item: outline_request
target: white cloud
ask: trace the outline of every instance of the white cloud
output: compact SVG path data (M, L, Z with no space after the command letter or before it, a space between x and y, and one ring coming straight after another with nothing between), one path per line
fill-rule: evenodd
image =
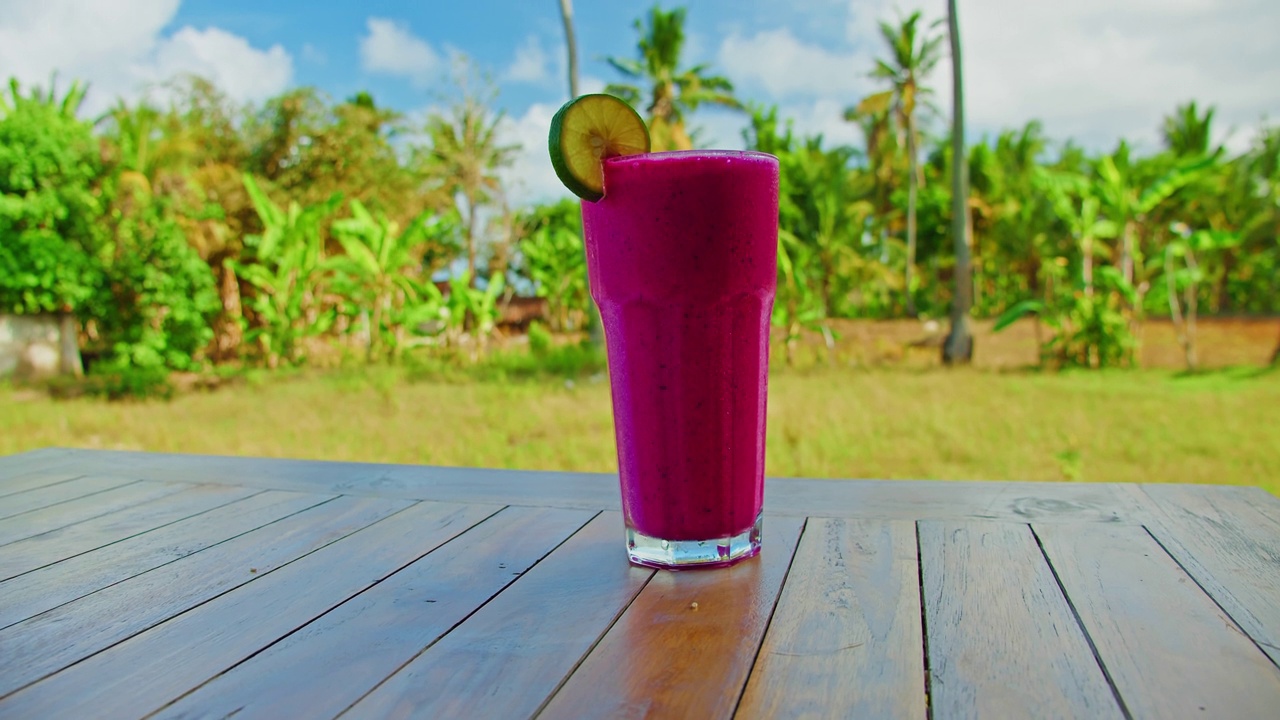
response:
M1193 99L1218 107L1215 122L1220 138L1232 127L1240 128L1231 144L1242 145L1262 115L1280 116L1280 44L1274 41L1274 29L1280 26L1280 4L1270 0L1133 0L1118 5L1110 0L1076 0L1070 3L1030 3L1019 0L968 0L959 5L964 54L967 120L973 133L992 132L1040 118L1052 139L1072 137L1095 149L1109 149L1121 136L1154 147L1161 119L1180 103ZM745 96L782 104L784 112L796 110L797 127L822 128L832 140L842 132L829 109L850 105L877 87L867 76L874 58L885 53L877 21L896 21L895 4L887 0L851 0L845 4L844 44L807 42L785 27L744 35L736 32L723 40L717 54L718 67L739 85ZM950 108L950 52L944 42L944 58L930 79L945 114ZM926 23L945 17L945 3L938 0L921 3Z
M558 108L545 104L533 104L519 117L503 117L498 129L501 143L520 146L512 165L500 172L511 203L516 206L551 201L567 196L568 191L556 176L548 155L547 140L551 119Z
M265 51L252 48L246 39L217 28L201 30L185 27L158 43L150 58L135 66L137 76L161 82L177 74L196 74L209 79L229 96L238 100L260 101L279 92L289 84L293 72L292 57L278 44Z
M438 79L438 74L441 69L441 57L429 43L413 34L407 25L389 19L369 17L366 24L367 34L360 38L359 50L363 69L367 71L407 77L416 87L426 87Z
M184 26L166 37L161 32L175 17L180 0L46 0L40 3L23 0L0 0L0 76L11 75L26 83L45 83L55 71L64 83L77 78L90 84L83 112L92 116L107 108L119 96L132 101L147 92L149 87L181 73L197 72L214 80L236 101L257 100L285 89L292 77L292 58L278 45L266 50L255 49L243 38L217 28L196 29Z
M1091 146L1108 148L1121 136L1155 145L1161 118L1178 104L1191 99L1218 106L1217 121L1220 133L1232 125L1251 125L1265 112L1280 113L1280 44L1274 41L1275 28L1280 28L1280 4L1269 0L1138 0L1117 4L1102 0L1081 0L1053 5L1002 0L975 3L961 15L968 114L977 126L997 127L1018 124L1032 118L1042 118L1051 137L1075 137Z
M599 93L603 92L608 83L604 80L596 76L588 75L582 75L579 80L581 92L584 94Z
M516 50L514 59L504 74L504 78L509 81L533 84L541 84L546 82L550 79L549 66L549 59L537 36L530 35Z
M723 149L745 149L743 130L749 123L749 116L744 113L718 108L708 108L704 110L700 108L690 119L699 146Z
M0 69L26 82L46 80L50 71L57 69L69 74L82 72L98 65L118 66L121 60L131 60L141 56L153 45L161 29L172 20L179 6L179 0L49 0L45 2L30 2L26 0L0 0Z
M737 84L739 92L748 95L754 90L763 90L773 101L796 97L835 96L855 97L871 88L870 80L866 77L867 58L852 52L835 52L800 41L787 27L759 32L749 38L734 34L723 40L718 53L716 70L724 73Z
M840 145L862 146L864 141L863 133L856 124L846 121L843 116L847 105L840 100L828 98L821 98L811 102L786 105L781 108L780 117L792 119L797 134L803 136L823 135L825 148Z

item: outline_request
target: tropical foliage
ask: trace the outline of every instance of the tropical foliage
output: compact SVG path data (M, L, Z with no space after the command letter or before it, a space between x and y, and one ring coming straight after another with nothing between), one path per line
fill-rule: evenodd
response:
M681 57L686 41L684 27L686 12L684 8L665 11L655 5L645 20L636 20L634 27L639 36L636 59L608 58L608 63L631 83L643 82L647 90L635 84L621 83L608 85L606 91L642 108L648 119L653 150L681 150L694 148L694 139L686 125L686 117L702 104L709 104L741 109L741 104L734 95L732 82L725 77L711 74L709 66L702 64L686 68L682 66Z
M83 87L22 88L14 81L0 98L0 313L71 313L81 322L82 345L99 368L189 371L223 363L300 364L339 352L370 361L394 361L418 345L478 353L498 325L501 303L516 293L546 298L551 329L580 333L591 317L579 214L573 201L512 209L501 172L515 158L483 72L465 61L459 64L439 109L414 125L364 92L340 101L303 87L250 107L236 105L207 80L184 76L169 83L166 104L120 102L92 123L79 113ZM744 103L728 78L686 58L685 10L655 8L635 23L636 48L608 61L621 77L609 88L647 116L658 149L697 146L697 113L707 104L748 110L747 146L777 155L782 166L776 332L789 349L807 332L833 340L829 319L946 316L958 288L972 288L972 313L1006 325L1023 316L1038 323L1045 363L1097 367L1132 364L1142 322L1167 316L1177 325L1189 368L1197 364L1195 321L1205 315L1278 313L1280 307L1280 126L1262 127L1249 150L1232 154L1215 143L1214 110L1189 102L1152 121L1164 145L1141 152L1122 140L1105 153L1050 139L1035 120L969 144L954 143L930 97L944 84L935 74L947 38L919 13L882 24L883 57L865 71L881 86L866 98L850 98L846 119L861 131L864 142L853 148L797 133L777 109ZM957 273L957 248L969 249L972 268ZM571 36L571 4L561 2L562 15ZM964 175L969 188L956 193L950 180Z

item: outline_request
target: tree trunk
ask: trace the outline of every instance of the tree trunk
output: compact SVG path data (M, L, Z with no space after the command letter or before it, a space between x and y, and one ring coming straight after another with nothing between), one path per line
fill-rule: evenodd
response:
M1177 338L1185 353L1187 348L1187 342L1184 322L1179 304L1175 278L1173 271L1172 255L1166 250L1164 259L1166 286L1170 311L1170 316ZM1188 369L1192 369L1190 365L1190 357L1188 356Z
M1120 267L1123 278L1127 284L1132 285L1134 280L1133 243L1133 221L1126 221L1123 228L1122 249L1120 261Z
M476 254L475 227L477 220L477 211L475 198L470 195L467 196L468 212L468 219L466 232L466 236L468 259L468 286L474 288L476 284Z
M1187 310L1186 315L1186 341L1185 352L1188 370L1196 370L1198 366L1196 335L1196 322L1198 310L1198 284L1194 279L1198 272L1198 265L1193 253L1188 249L1186 261L1193 278L1184 294L1184 298Z
M576 36L573 29L572 10L572 0L560 0L560 9L564 26L568 63L568 77L570 98L577 98L580 93L579 75ZM588 276L587 282L588 298L586 329L590 343L596 347L603 347L604 341L601 317L597 306L590 292L590 280ZM585 242L582 249L585 255Z
M1084 288L1084 293L1086 297L1092 297L1094 289L1093 286L1093 239L1091 234L1086 232L1082 240L1082 268Z
M219 292L223 311L214 322L214 361L219 362L234 359L239 353L243 337L243 329L240 322L243 315L239 281L229 259L225 257L219 265L221 269Z
M564 28L567 53L567 66L570 100L579 96L579 76L577 47L573 24L572 0L560 0L559 4Z
M912 288L912 278L916 252L916 234L917 174L916 142L915 133L915 119L913 115L908 115L907 120L908 129L907 140L909 168L908 190L907 227L907 256L904 276L905 282L905 302L907 315L915 318L916 312Z
M943 347L943 363L948 364L966 364L972 360L973 340L968 325L969 314L972 301L972 274L970 264L968 189L968 171L965 148L963 90L960 41L955 0L948 0L948 22L952 61L953 83L952 154L952 230L955 259L953 278L955 285L950 317L951 327Z
M59 315L59 373L79 378L84 374L82 358L79 347L79 332L77 318L67 307Z
M1184 351L1185 362L1188 370L1193 371L1197 369L1197 359L1195 343L1195 328L1197 284L1191 281L1183 296L1186 307L1185 318L1179 303L1171 253L1165 252L1165 277L1171 316L1177 338ZM1188 266L1194 273L1195 267L1194 257L1188 252L1187 259Z
M385 299L380 295L376 295L372 315L370 321L370 340L368 345L366 361L371 364L380 358L382 341L381 330Z
M1278 339L1277 343L1270 360L1270 365L1273 367L1280 367L1280 339Z

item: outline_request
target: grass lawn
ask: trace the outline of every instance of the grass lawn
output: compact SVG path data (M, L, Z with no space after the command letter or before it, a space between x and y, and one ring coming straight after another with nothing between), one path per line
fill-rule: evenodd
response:
M771 381L767 470L774 476L1171 482L1254 484L1280 495L1280 373L1240 369L1183 377L1164 371L1047 374L980 371L827 370L779 372ZM183 395L172 401L111 403L86 399L54 401L33 390L0 388L0 454L57 446L513 468L608 471L615 463L607 382L599 381L408 381L392 370L260 378L214 392Z

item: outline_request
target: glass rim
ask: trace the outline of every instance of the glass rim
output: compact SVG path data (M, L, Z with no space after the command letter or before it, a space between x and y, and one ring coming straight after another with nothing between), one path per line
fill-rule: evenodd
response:
M657 163L666 160L689 158L734 158L775 163L780 162L774 154L751 150L715 149L695 149L691 150L661 151L617 156L604 159L604 163L612 165L630 162L637 163Z

